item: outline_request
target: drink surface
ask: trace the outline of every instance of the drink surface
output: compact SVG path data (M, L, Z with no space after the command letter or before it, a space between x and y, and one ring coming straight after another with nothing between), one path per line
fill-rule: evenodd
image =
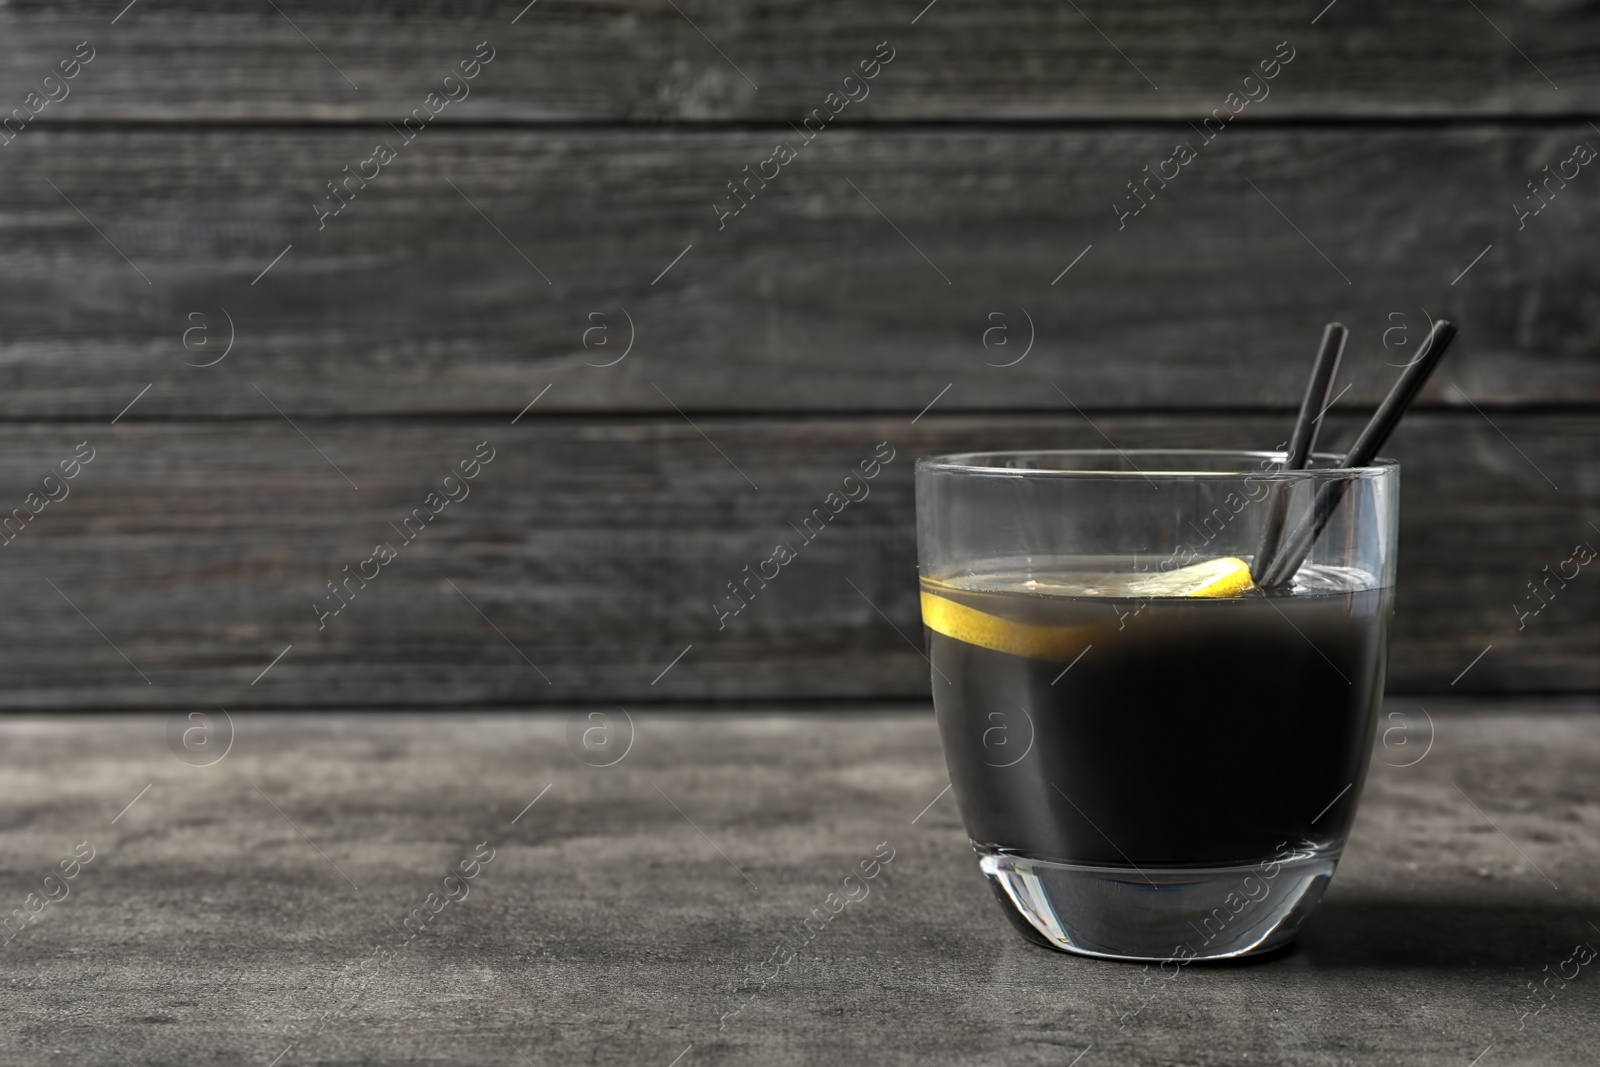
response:
M1107 866L1208 866L1256 862L1288 845L1343 840L1364 780L1382 687L1391 592L1363 572L1307 565L1288 592L1211 597L1160 595L1165 579L1126 560L1037 560L923 582L925 609L982 621L959 630L965 640L928 628L934 699L947 763L969 835L976 844L1058 861Z

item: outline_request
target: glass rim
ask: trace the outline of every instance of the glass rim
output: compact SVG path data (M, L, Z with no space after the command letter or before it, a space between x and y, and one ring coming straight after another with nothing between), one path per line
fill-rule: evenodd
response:
M1135 457L1229 457L1249 461L1267 460L1281 462L1287 453L1276 450L1174 449L1146 448L1125 449L1108 448L1102 449L1012 449L977 451L917 457L915 471L1020 477L1135 479L1207 479L1226 480L1250 477L1280 479L1329 480L1380 476L1400 469L1397 460L1380 456L1362 466L1346 468L1327 466L1295 470L1250 469L1224 470L1139 468ZM1137 469L1015 467L982 461L1031 456L1121 458ZM1313 460L1342 461L1343 453L1312 452Z

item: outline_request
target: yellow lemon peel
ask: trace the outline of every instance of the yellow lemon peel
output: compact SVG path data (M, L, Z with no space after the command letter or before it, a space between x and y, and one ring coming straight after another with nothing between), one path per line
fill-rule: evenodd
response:
M1038 626L1007 620L924 590L920 593L923 622L931 630L971 645L1034 659L1054 660L1069 659L1085 647L1087 628Z
M1234 596L1252 588L1250 565L1238 557L1223 557L1205 561L1174 570L1152 574L1130 583L1127 590L1128 594L1137 597L1196 597L1213 598Z

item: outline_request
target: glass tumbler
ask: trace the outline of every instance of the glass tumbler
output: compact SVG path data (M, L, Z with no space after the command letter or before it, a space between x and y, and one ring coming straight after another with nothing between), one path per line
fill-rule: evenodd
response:
M1399 469L1391 460L1340 470L1337 456L1318 454L1307 470L1283 471L1283 452L1086 451L979 452L920 459L916 465L919 576L934 703L950 779L977 859L1003 909L1027 938L1051 947L1092 956L1180 963L1267 951L1292 939L1319 901L1341 855L1363 786L1382 693L1394 581Z

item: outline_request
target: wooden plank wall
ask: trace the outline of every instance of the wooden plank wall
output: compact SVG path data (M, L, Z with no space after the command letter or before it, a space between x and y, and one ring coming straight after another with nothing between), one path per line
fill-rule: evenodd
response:
M1549 3L1178 4L646 2L210 4L117 0L0 6L0 129L0 506L20 507L62 461L94 456L0 552L10 610L0 616L0 706L17 708L452 705L531 702L814 701L925 696L915 605L911 459L941 450L1022 445L1269 447L1283 438L1321 323L1336 317L1352 328L1332 437L1346 441L1436 316L1458 321L1463 336L1389 450L1406 464L1401 579L1390 687L1402 692L1600 689L1600 579L1585 572L1519 630L1527 583L1600 537L1600 177L1574 147L1600 144L1600 8ZM752 609L720 631L709 601L882 440L896 450L881 479ZM336 618L310 606L485 441L495 458Z

